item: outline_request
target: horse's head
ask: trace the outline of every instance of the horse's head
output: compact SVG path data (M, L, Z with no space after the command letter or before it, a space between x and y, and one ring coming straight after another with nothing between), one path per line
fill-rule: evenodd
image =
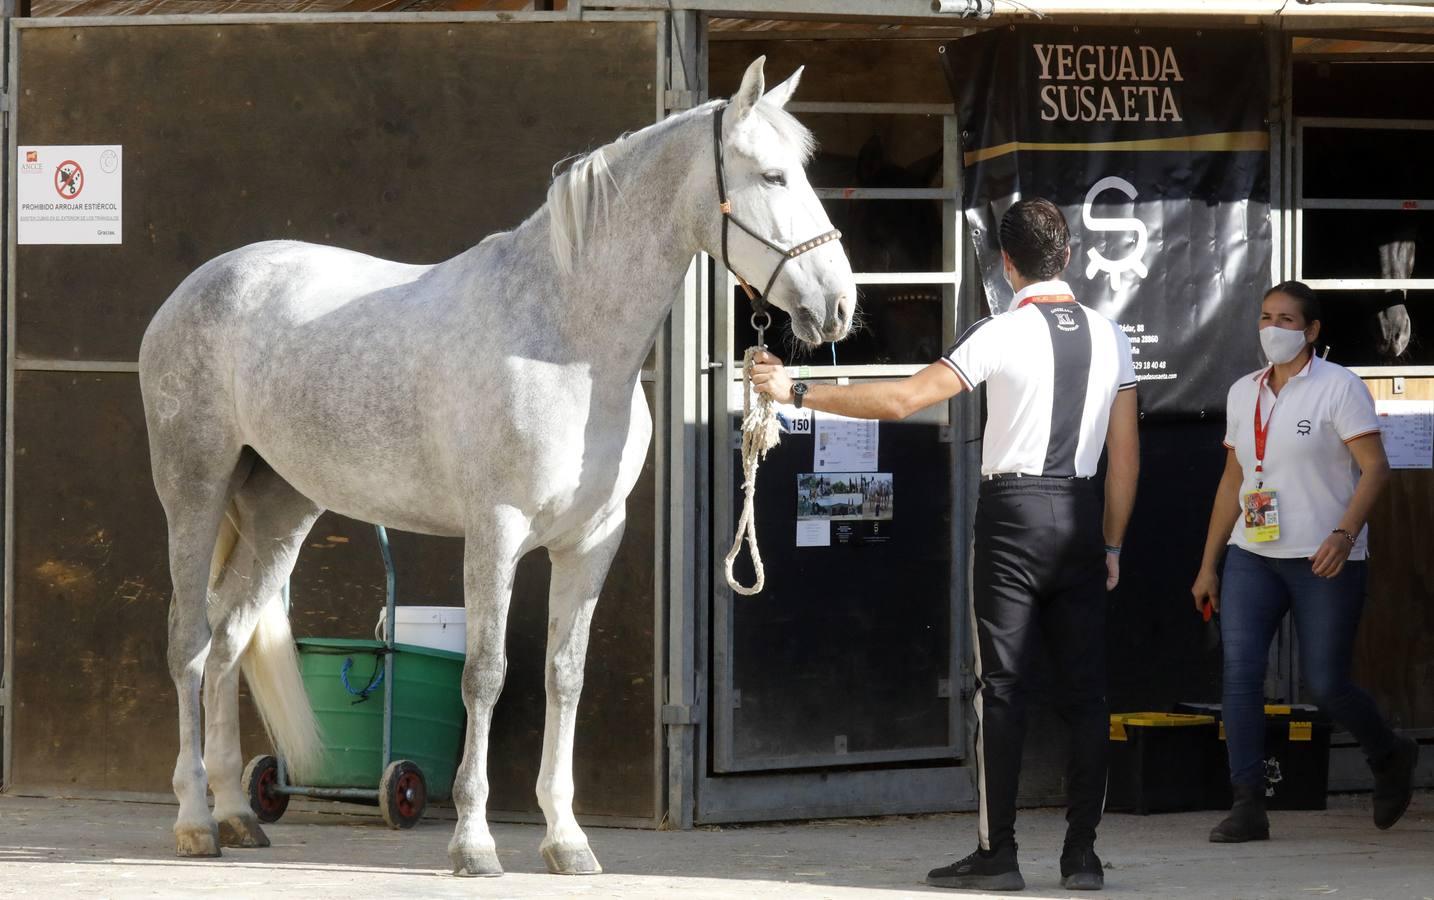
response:
M728 210L712 220L707 250L755 288L766 292L767 301L789 314L795 336L809 344L843 339L850 330L857 295L851 267L828 217L806 177L805 168L813 147L812 135L783 109L799 82L800 69L786 81L764 94L763 56L750 65L735 96L714 111L719 127L715 129L718 176L724 184Z

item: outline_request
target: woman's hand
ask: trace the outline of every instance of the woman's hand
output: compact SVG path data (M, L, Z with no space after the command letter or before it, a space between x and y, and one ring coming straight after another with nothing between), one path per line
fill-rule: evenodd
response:
M1312 558L1312 571L1317 576L1325 578L1334 578L1341 572L1352 550L1353 546L1343 533L1335 532L1328 536Z
M786 373L781 359L764 350L757 353L752 370L752 384L756 392L768 394L778 403L791 403L793 399L792 390L792 381Z
M1220 578L1212 568L1202 568L1191 590L1196 611L1203 615L1206 605L1210 606L1213 612L1218 612L1220 607Z

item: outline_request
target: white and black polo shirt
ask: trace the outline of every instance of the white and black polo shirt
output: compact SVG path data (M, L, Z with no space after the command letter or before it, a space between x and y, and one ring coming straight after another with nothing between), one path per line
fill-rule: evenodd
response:
M1136 387L1128 338L1116 323L1075 301L1068 285L1061 280L1031 284L1017 294L1010 311L974 323L943 358L970 390L986 382L988 419L984 437L982 475L1013 474L1059 477L1090 477L1096 473L1105 441L1111 408L1117 393Z

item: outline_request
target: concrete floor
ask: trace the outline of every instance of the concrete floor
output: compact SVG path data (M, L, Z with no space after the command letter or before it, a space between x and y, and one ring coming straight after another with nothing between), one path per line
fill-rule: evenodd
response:
M0 796L0 896L63 897L386 897L800 898L897 897L913 895L975 896L927 888L920 883L926 870L964 853L974 844L974 818L969 815L902 817L666 832L590 828L590 840L608 874L570 880L545 874L536 849L543 829L529 825L498 825L493 828L508 875L500 879L457 879L443 869L453 812L441 809L410 832L390 832L368 808L347 805L298 802L269 832L275 846L265 850L228 850L223 860L187 861L172 857L172 806L150 803ZM1352 900L1434 899L1434 794L1424 793L1396 829L1381 834L1368 821L1368 796L1334 797L1329 811L1273 813L1275 837L1270 843L1217 846L1203 840L1217 814L1197 813L1144 817L1110 814L1098 848L1107 864L1108 894L1155 898L1301 898L1331 895ZM1058 810L1028 810L1020 818L1021 859L1030 897L1062 897L1056 860L1064 824Z

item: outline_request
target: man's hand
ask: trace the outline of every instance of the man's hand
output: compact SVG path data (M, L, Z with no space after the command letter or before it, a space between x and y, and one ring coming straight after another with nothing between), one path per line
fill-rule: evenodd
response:
M1107 574L1106 587L1107 591L1113 591L1119 583L1120 571L1119 554L1107 551L1106 554L1106 564Z
M755 391L760 394L767 394L780 403L791 403L793 399L791 378L787 375L781 359L767 351L763 350L756 355L752 371L752 383Z
M1191 590L1196 611L1203 615L1205 607L1209 604L1212 612L1218 612L1220 607L1220 578L1212 568L1202 568Z
M1353 548L1352 544L1341 533L1332 533L1325 539L1312 558L1312 571L1316 576L1324 578L1333 578L1341 572Z

